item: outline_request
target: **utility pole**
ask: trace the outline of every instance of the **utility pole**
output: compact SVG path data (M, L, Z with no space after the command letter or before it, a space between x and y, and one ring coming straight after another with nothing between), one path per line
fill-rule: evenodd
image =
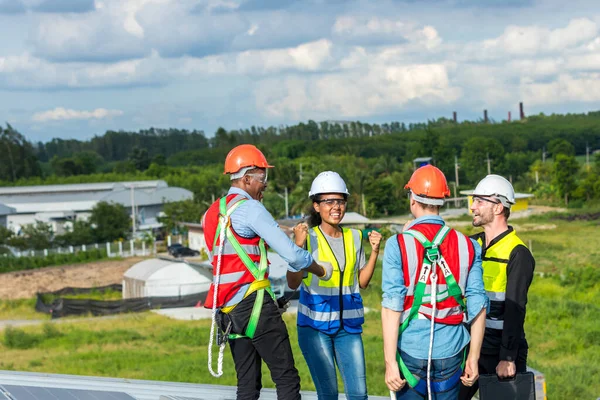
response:
M282 195L278 193L276 193L279 197L283 198L285 203L285 215L286 219L289 218L288 198L288 190L286 186L284 189L284 195Z
M136 233L136 220L135 215L136 217L135 208L135 207L134 184L133 186L133 183L130 187L131 201L131 208L132 228L132 238L134 238Z
M366 216L366 205L364 193L361 194L362 203L362 207L363 215Z
M289 218L288 198L288 190L286 186L285 188L285 207L285 212L286 218Z
M491 174L491 161L489 157L489 153L487 153L487 165L488 175Z
M542 155L542 159L543 163L545 163L546 155L545 145L543 148Z
M299 166L299 180L302 181L303 174L302 171L302 163L300 163Z
M456 154L455 156L455 187L458 188L459 186L459 176L458 169L459 171L459 166ZM455 196L456 198L456 195Z
M586 167L588 172L590 169L589 150L590 152L589 143L586 142Z

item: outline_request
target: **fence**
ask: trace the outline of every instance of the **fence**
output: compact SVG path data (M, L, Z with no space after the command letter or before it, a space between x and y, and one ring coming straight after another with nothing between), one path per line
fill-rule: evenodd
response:
M75 254L81 252L86 252L92 250L106 251L107 257L121 257L146 256L155 255L160 251L157 251L157 240L150 243L143 241L128 240L116 242L99 243L77 246L62 247L39 250L23 250L25 251L12 250L11 253L4 254L5 257L12 256L20 258L23 257L46 257L56 254ZM185 240L184 235L175 235L166 237L166 242L162 246L166 247L176 243L183 244Z
M38 250L13 251L12 254L4 254L5 257L12 256L20 258L23 257L46 257L57 254L76 254L82 252L86 252L94 250L105 251L108 257L122 257L145 256L156 254L156 242L148 243L141 241L128 240L130 241L99 243L77 246L62 247Z

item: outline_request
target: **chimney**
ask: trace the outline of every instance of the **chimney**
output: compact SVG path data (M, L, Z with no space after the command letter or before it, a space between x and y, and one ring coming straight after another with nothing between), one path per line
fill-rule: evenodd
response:
M457 120L457 112L455 111L453 111L453 120L456 124Z
M520 113L520 118L521 120L525 119L524 109L523 106L523 102L521 102L519 103Z
M488 114L487 110L484 110L484 123L488 123Z
M508 111L508 121L510 124L511 120L511 113L512 112Z

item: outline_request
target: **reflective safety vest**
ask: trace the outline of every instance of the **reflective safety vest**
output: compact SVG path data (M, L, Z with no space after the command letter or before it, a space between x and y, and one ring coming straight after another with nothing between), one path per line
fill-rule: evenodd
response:
M507 268L510 256L515 247L519 245L526 245L520 240L513 229L512 231L491 246L484 250L482 258L484 288L490 300L490 311L486 316L486 329L501 331L504 326L504 316L506 292L507 280ZM477 240L484 249L483 237L479 237Z
M418 224L397 236L402 259L404 278L407 289L402 316L402 321L399 331L399 338L408 327L413 319L422 318L429 319L431 324L436 323L458 325L463 321L465 305L464 299L467 277L474 259L474 248L472 242L462 234L444 225L434 224ZM429 382L429 378L423 379L410 371L397 351L397 361L400 369L409 386L425 397L428 391L426 381ZM446 391L457 384L464 369L466 350L463 355L463 363L451 376L443 380L431 382L431 390L435 393ZM432 276L435 271L436 278L434 289L432 291ZM434 337L430 336L430 347ZM435 313L432 304L435 303Z
M470 238L451 228L439 246L439 251L443 256L450 270L464 297L467 277L474 259L474 248ZM424 246L417 239L407 232L397 235L402 260L404 283L407 288L402 315L403 324L410 315L410 311L413 304L416 284L420 275L425 252ZM464 312L461 306L453 296L449 295L447 283L443 273L438 273L437 296L437 301L435 317L435 322L450 325L456 325L463 322ZM431 282L429 277L426 283L424 295L422 299L422 304L419 308L417 318L424 318L431 319ZM438 232L442 229L443 225L435 224L418 224L409 229L423 235L428 241L432 241Z
M228 312L252 291L267 288L270 293L268 274L264 272L264 279L258 282L252 272L248 269L236 248L235 243L231 240L225 239L222 253L217 302L216 307L224 308L224 312ZM205 214L203 220L204 237L211 256L213 268L213 275L216 274L217 258L218 260L219 235L220 199L212 204ZM245 252L246 261L254 264L257 270L261 268L262 263L266 270L267 262L266 243L258 236L249 239L240 236L230 227L229 232L241 247L237 249ZM227 215L231 215L234 209L248 200L242 195L232 194L225 198ZM205 304L205 308L212 308L216 277L214 277L207 296ZM261 264L261 252L264 259Z
M342 228L342 235L344 247L344 263L340 265L326 237L318 226L309 231L307 242L307 249L317 262L327 262L332 264L333 268L332 278L327 281L323 281L310 272L302 282L299 301L297 325L302 326L308 326L327 334L333 334L342 329L349 333L361 333L364 320L364 309L358 280L360 256L362 251L362 233L357 230Z

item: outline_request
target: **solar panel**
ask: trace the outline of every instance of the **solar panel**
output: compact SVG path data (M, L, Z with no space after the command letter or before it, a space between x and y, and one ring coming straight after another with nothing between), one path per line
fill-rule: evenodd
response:
M70 389L26 386L8 385L1 385L0 390L5 398L13 400L137 400L133 397L123 392L115 392L75 389Z
M159 400L204 400L204 398L199 398L195 397L191 398L192 397L186 397L171 395L161 395ZM230 397L232 398L224 398L221 400L235 400L234 397Z

